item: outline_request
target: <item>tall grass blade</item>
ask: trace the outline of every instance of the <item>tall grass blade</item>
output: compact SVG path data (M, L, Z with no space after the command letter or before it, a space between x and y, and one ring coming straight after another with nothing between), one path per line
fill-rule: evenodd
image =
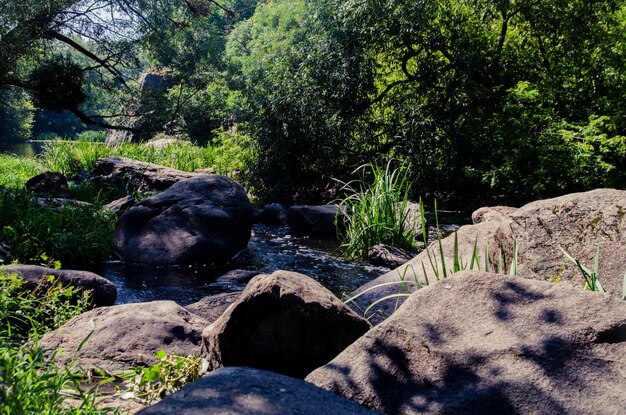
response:
M443 248L442 244L442 240L438 219L438 215L437 202L435 198L434 205L436 226L438 243L440 254L442 266L443 278L447 278L447 271L445 261L445 257Z

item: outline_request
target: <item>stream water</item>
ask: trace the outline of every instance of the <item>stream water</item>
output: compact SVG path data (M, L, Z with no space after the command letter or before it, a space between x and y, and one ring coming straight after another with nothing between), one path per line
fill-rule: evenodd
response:
M142 267L127 265L118 261L106 263L93 271L113 282L118 290L117 304L158 300L172 300L182 305L186 305L209 295L232 291L241 291L245 286L218 280L219 276L231 269L245 269L268 273L280 269L299 272L314 278L337 295L349 292L390 270L383 267L376 267L363 263L345 260L336 256L338 244L335 240L290 235L288 228L273 227L255 224L248 248L239 259L228 266L216 268L199 266L185 267Z

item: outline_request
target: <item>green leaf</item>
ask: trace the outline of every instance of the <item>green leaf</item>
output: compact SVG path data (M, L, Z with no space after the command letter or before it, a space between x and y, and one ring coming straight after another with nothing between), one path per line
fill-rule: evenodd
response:
M167 355L166 351L162 350L160 350L156 352L155 355L157 359L161 360L167 357Z

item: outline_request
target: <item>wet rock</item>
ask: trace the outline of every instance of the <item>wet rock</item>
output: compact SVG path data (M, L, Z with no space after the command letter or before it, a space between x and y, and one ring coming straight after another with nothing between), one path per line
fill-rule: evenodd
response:
M56 363L64 366L78 356L76 364L85 369L97 367L112 372L130 369L138 364L157 364L155 353L160 350L184 356L198 353L200 349L201 333L209 322L186 310L172 301L155 301L145 303L127 304L94 309L75 317L58 329L45 335L39 343L42 348L49 351L60 349L62 353L57 354ZM79 346L87 338L79 352Z
M198 301L183 307L190 312L199 316L211 323L217 320L225 311L228 307L238 299L241 294L240 292L234 292L230 293L223 293L205 297Z
M234 367L220 369L187 386L178 392L168 396L158 403L139 412L138 415L167 415L171 414L186 415L216 414L227 415L261 414L266 415L293 415L344 414L359 415L376 413L365 409L354 403L334 395L301 380L265 371L241 367Z
M45 195L52 197L62 197L66 195L68 191L68 182L64 175L60 173L47 171L35 176L28 180L25 185L26 189L36 194Z
M255 223L259 223L274 226L287 226L287 217L288 211L286 207L279 203L272 203L264 206L256 215L255 219Z
M214 369L224 366L245 366L268 370L297 377L303 377L312 370L327 362L369 329L369 324L346 306L329 291L314 280L304 275L285 271L277 271L270 275L260 275L252 279L237 301L227 309L225 313L203 332L203 354L209 361L210 367Z
M123 157L108 157L97 160L91 172L91 180L97 184L124 187L128 187L142 192L159 191L163 191L179 181L205 175L205 174L193 172L186 172L155 164L143 162Z
M20 274L27 282L27 288L32 290L43 284L47 286L47 276L54 276L56 281L60 282L64 286L73 286L77 288L79 292L87 291L91 293L91 305L97 307L114 305L117 295L116 287L109 280L94 273L86 271L59 269L60 270L34 265L12 264L1 267L0 271L6 274Z
M249 201L245 191L240 185L224 176L214 175L194 177L177 183L158 195L141 201L124 213L118 221L113 242L114 246L124 261L156 265L167 265L197 263L224 263L246 248L251 235L253 208Z
M116 214L120 214L126 211L130 208L135 204L135 200L132 196L128 195L121 198L115 200L111 202L104 206L104 208Z
M533 413L620 414L626 406L626 378L623 374L626 367L626 302L617 298L573 288L565 285L478 272L462 272L441 283L415 292L395 314L354 343L332 361L309 375L305 380L368 407L389 414L528 414Z
M321 205L317 206L307 205L295 205L290 207L287 214L287 219L289 226L293 232L308 235L315 235L336 237L342 230L345 226L345 215L338 205Z
M244 286L255 276L260 274L260 271L245 270L237 269L236 270L232 270L218 277L215 282L219 284L235 286Z
M368 251L368 260L372 265L381 266L389 268L394 268L398 267L412 259L415 255L415 254L405 250L384 244L377 244Z

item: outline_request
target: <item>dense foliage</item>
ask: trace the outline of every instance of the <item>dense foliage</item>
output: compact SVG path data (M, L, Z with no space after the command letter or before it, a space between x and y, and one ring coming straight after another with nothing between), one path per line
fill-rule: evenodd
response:
M33 121L33 105L39 106L35 128L52 125L49 109L73 113L83 122L98 125L114 124L148 138L159 132L187 136L197 142L214 142L227 137L242 137L252 154L241 167L249 188L264 200L326 202L337 191L333 177L348 181L357 166L371 162L381 164L395 158L412 164L413 193L461 203L467 209L474 203L495 202L515 203L600 186L625 187L626 156L625 83L626 79L626 3L622 0L574 1L462 0L276 0L172 1L110 1L101 7L120 18L103 20L94 0L54 0L25 8L12 3L2 11L0 50L2 141L27 136ZM162 87L143 93L138 82L141 72L157 73L164 79ZM45 23L40 31L32 27L35 18ZM67 125L68 135L78 132L75 126ZM140 123L127 123L140 115Z

